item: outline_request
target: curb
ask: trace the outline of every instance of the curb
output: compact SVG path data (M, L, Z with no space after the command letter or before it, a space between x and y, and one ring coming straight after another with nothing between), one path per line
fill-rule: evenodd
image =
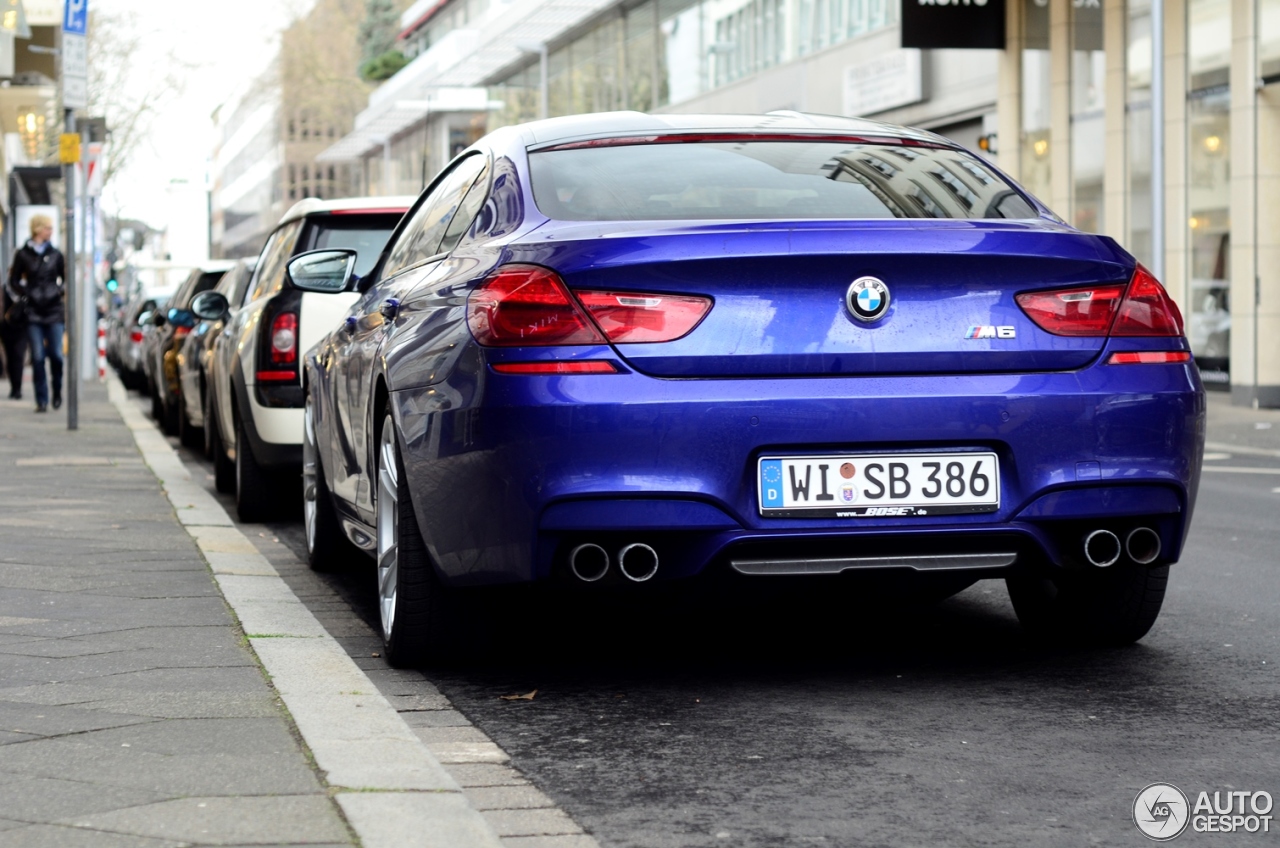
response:
M217 500L194 481L173 448L142 413L130 403L124 387L114 377L108 381L108 397L131 432L143 458L158 479L179 520L201 551L225 600L239 618L250 645L264 667L342 809L365 848L396 848L410 843L428 848L502 848L499 836L390 703L285 583L270 563L238 529Z

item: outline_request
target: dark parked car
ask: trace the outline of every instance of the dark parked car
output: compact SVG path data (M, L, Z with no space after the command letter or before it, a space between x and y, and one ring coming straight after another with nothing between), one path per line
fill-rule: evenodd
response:
M799 581L836 590L840 573L901 571L941 577L952 592L979 578L1004 578L1026 628L1082 642L1126 643L1143 637L1158 616L1169 571L1183 546L1198 487L1206 404L1177 308L1156 279L1110 238L1076 231L981 158L929 132L857 120L789 113L755 116L614 113L557 119L497 130L455 159L405 216L374 271L353 281L349 251L316 251L288 264L294 286L318 292L356 286L361 298L306 358L304 473L309 550L317 567L355 546L376 560L383 637L392 662L414 662L448 650L456 587L563 581L585 587L696 579L713 573L738 582Z
M181 387L178 379L177 362L177 348L198 322L189 309L192 297L200 293L212 290L235 262L224 260L211 260L194 269L173 294L163 308L155 311L151 317L156 329L154 339L144 340L144 352L150 359L148 364L149 388L151 392L153 417L160 423L165 434L178 435Z
M200 447L208 455L212 455L211 434L205 432L206 411L212 402L211 395L214 344L226 323L220 320L200 320L178 348L177 363L181 391L182 407L179 413L179 431L182 442L189 447ZM232 302L241 302L256 266L256 259L241 259L222 278L214 289Z

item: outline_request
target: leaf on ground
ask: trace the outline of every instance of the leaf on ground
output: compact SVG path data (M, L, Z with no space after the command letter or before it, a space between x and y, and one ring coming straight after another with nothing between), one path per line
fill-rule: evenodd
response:
M533 701L539 690L535 689L527 693L521 694L508 694L500 696L498 697L502 700L509 701Z

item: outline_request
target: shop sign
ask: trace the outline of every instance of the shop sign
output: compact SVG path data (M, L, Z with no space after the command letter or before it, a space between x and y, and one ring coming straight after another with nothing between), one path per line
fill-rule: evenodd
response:
M902 0L901 15L902 48L941 48L1003 49L1005 45L1005 0Z

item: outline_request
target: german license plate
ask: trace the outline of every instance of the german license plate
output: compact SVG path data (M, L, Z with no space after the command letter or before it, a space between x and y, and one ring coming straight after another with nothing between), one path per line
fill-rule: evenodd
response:
M761 516L770 517L828 517L845 518L940 515L997 511L1000 501L998 457L992 452L968 452L960 453L804 456L763 456L758 462L758 489Z

